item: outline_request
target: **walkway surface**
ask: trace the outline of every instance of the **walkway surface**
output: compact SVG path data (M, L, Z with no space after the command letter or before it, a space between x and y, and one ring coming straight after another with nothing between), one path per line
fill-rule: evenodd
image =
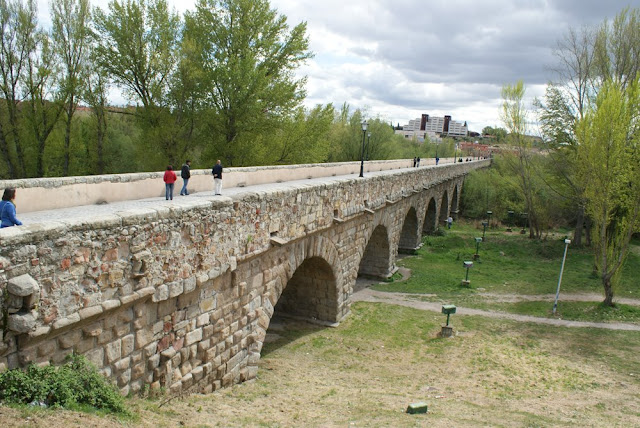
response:
M463 315L476 315L494 318L564 327L597 328L613 330L640 331L640 325L636 324L614 322L606 323L574 321L552 318L545 318L501 312L466 308L457 306L456 314ZM354 293L351 299L355 302L360 301L393 304L428 311L441 312L442 303L436 302L429 302L418 300L426 295L377 291L369 288L362 288ZM584 301L597 301L602 299L592 299L597 296L578 295L575 300L568 296L563 296L563 301L579 300ZM547 296L526 296L522 300L545 300ZM640 305L640 301L625 298L626 304ZM501 297L516 300L524 296L505 295Z
M227 198L246 193L251 193L282 190L302 186L311 186L349 179L357 179L359 174L348 174L350 175L334 176L256 185L241 187L223 188L221 196L214 196L213 181L211 191L192 193L187 196L180 196L179 192L182 184L181 180L177 181L173 200L166 201L164 197L158 197L136 200L122 201L99 205L89 205L58 209L33 212L20 214L19 210L20 202L17 200L18 210L18 217L25 225L52 222L77 221L119 212L140 209L152 209L156 207L167 207L183 205L188 206L190 201L206 198ZM365 173L365 177L383 176L397 173L399 169L386 171L370 172ZM163 183L159 182L159 187L163 188Z

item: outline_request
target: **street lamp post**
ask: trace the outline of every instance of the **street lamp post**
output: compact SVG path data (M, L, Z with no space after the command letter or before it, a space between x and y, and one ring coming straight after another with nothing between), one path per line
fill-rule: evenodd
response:
M362 143L361 162L360 173L359 177L363 177L364 175L364 159L365 141L367 128L368 124L367 124L366 120L362 122L362 128L363 134Z
M368 132L367 135L366 153L366 160L369 161L370 146L370 142L371 132Z
M482 223L483 227L483 235L481 239L483 242L485 239L485 234L487 225L488 227L488 223L487 221L483 221Z
M475 238L476 244L476 251L473 257L475 259L473 260L478 260L480 256L479 255L479 245L483 240L483 238L477 237Z
M564 240L565 244L565 247L562 264L561 263L561 268L558 282L556 295L554 303L552 312L554 316L556 313L557 305L559 297L559 294L562 276L566 258L568 246L571 242L568 238Z

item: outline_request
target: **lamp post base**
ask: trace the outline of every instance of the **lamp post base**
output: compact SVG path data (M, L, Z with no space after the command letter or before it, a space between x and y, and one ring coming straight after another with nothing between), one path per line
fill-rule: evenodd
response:
M466 286L466 287L470 286L470 282L472 281L469 280L462 280L461 284L462 286Z
M441 337L446 337L446 338L454 336L453 335L453 326L441 326L440 338Z

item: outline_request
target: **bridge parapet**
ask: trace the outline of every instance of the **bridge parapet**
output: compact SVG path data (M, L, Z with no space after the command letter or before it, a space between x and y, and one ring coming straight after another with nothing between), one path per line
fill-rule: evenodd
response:
M336 220L349 221L370 211L375 212L438 183L458 178L477 168L487 166L488 160L432 168L406 169L360 178L328 178L320 184L282 185L281 189L266 191L248 191L233 197L208 197L176 200L174 205L132 210L79 221L64 221L0 229L0 288L7 325L1 325L0 370L30 363L60 362L69 352L84 353L107 374L114 374L123 392L140 389L143 384L173 385L178 377L173 368L180 367L192 375L192 380L180 378L180 388L188 388L204 376L217 379L228 375L236 360L250 360L249 343L258 339L245 327L252 323L269 324L257 308L271 305L258 292L261 283L276 284L271 273L251 275L252 280L231 288L229 279L241 264L250 272L259 268L260 261L277 246L290 246L336 227ZM340 298L344 311L335 315L338 321L348 309L348 294L345 290ZM349 282L357 265L343 268ZM353 247L341 251L352 255L355 243L345 243ZM140 367L139 362L148 359L153 363ZM244 378L234 372L232 381ZM234 319L239 310L243 317Z

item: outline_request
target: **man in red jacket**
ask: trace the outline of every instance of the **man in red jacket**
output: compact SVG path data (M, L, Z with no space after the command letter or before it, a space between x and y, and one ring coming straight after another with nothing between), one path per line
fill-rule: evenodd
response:
M164 178L163 179L165 183L166 193L166 200L172 200L173 198L174 183L177 181L177 177L171 165L168 165L164 174Z

